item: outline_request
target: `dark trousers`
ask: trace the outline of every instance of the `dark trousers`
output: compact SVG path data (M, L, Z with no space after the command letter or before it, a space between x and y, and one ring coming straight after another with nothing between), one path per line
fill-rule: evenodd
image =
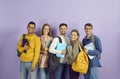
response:
M79 79L79 73L78 72L74 72L72 69L72 67L73 66L69 65L69 71L70 79Z
M55 71L55 79L66 79L67 68L67 64L60 63L56 70Z
M66 64L60 63L56 70L49 73L49 79L68 79L66 77L67 75L68 65Z
M66 79L68 67L68 64L63 64L63 68L62 75L61 79Z

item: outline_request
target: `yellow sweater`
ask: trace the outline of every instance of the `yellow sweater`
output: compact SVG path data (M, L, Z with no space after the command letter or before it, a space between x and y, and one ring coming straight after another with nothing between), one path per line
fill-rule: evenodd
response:
M32 67L35 67L38 62L39 57L40 53L40 50L41 44L40 40L35 34L31 35L26 34L26 37L24 37L28 40L29 44L29 48L26 53L22 52L24 51L22 46L22 42L23 36L20 37L20 41L19 41L17 49L18 49L21 54L20 59L21 61L26 62L32 62Z

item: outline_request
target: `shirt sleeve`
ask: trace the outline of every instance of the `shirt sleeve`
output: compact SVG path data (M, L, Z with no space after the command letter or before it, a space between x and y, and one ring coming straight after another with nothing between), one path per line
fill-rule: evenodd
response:
M53 39L51 44L49 48L49 52L55 54L61 54L62 51L60 50L56 50L56 47L59 42L59 39L57 37Z
M40 53L41 43L39 38L37 37L36 36L35 43L35 53L34 51L35 54L33 58L32 65L33 68L35 68L35 67L38 62L39 57Z

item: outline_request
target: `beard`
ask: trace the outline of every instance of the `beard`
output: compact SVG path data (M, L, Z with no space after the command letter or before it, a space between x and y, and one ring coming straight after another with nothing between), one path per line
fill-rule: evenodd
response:
M65 32L61 32L61 35L65 35L67 33Z

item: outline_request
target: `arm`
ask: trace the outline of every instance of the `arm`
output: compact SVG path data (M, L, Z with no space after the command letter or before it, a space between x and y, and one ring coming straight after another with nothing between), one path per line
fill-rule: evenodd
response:
M41 43L39 38L37 36L35 40L34 39L35 43L35 47L34 54L35 52L32 63L32 67L30 67L34 69L33 70L35 69L36 65L38 62L39 57L40 53Z
M59 43L59 39L58 38L54 38L52 41L52 42L49 48L49 52L55 54L61 54L62 51L60 50L56 50L57 43Z

